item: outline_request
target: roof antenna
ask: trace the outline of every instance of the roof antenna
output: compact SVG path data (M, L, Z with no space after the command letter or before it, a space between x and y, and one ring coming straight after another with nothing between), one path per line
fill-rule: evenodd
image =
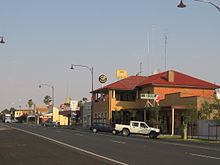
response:
M165 72L167 68L167 41L168 37L166 32L164 35L165 39L164 37L165 40L164 45L165 43L165 48L164 53L165 57L164 58L165 62L164 60L165 64Z
M140 71L135 75L137 76L141 76L142 72L142 62L140 62Z

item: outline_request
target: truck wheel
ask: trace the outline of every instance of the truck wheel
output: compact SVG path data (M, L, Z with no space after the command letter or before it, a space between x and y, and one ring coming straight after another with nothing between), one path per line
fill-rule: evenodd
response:
M116 130L112 130L112 134L115 135L117 134L117 131Z
M156 132L152 131L151 133L150 131L149 138L151 139L155 139L156 137Z
M123 129L122 131L122 135L125 136L129 136L130 133L128 129Z
M95 128L93 128L92 131L93 133L97 133L99 131Z

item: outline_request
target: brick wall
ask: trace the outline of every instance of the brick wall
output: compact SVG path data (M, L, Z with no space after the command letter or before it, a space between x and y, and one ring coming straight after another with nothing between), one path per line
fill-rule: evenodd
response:
M162 100L163 98L164 100L165 94L177 93L180 92L183 98L184 97L195 96L199 96L207 98L212 98L214 94L214 90L210 89L204 89L188 88L183 88L167 87L154 87L154 93L160 95Z

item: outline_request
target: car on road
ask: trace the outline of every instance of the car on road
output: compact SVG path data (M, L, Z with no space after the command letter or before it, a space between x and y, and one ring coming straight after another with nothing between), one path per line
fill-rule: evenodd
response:
M115 130L115 128L110 125L103 123L93 123L91 127L90 126L90 130L94 133L96 133L100 131L101 132L110 132L115 135L115 134L119 133Z
M41 125L45 127L49 126L58 127L60 126L58 122L48 121L44 121L46 122L42 122Z

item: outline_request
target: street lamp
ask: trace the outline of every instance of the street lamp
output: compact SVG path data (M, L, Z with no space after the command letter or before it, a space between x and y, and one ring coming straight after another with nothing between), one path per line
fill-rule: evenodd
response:
M76 67L82 67L86 68L90 71L91 75L91 83L92 93L93 95L93 89L94 91L93 84L94 84L93 81L94 78L92 77L94 77L93 72L93 67L91 67L84 65L79 65L71 64L70 70L71 68L72 70ZM91 123L93 123L93 101L91 98Z
M53 112L54 102L54 86L47 84L40 84L39 87L40 89L42 86L46 86L51 88L52 90L52 110Z
M187 6L183 3L183 0L181 0L179 4L180 5L176 5L178 6L176 7L183 8Z
M6 42L4 41L2 36L0 36L0 43L3 44Z
M211 4L213 6L220 12L220 7L216 5L208 0L194 0L192 1L197 1ZM181 8L185 8L186 6L183 2L183 0L180 0L179 6L178 4L177 7Z
M91 82L91 86L92 90L93 93L93 67L89 68L91 67L84 65L79 65L71 64L70 70L71 68L73 71L74 67L82 67L86 68L90 71L91 75L91 80L92 78Z

